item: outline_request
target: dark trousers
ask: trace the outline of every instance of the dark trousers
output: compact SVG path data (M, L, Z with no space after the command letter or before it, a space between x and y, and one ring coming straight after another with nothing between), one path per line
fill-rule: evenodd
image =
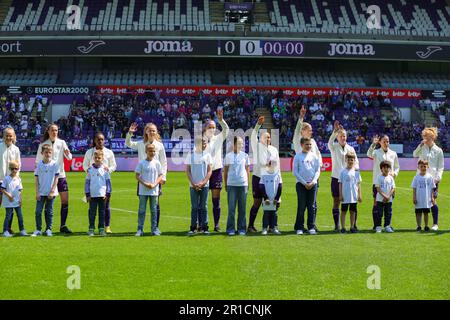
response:
M390 226L391 222L392 214L392 202L385 202L387 203L381 202L377 202L377 210L375 222L375 227L379 226L381 227L383 215L384 215L384 227Z
M105 210L106 202L104 198L100 197L90 198L89 209L89 228L90 230L95 229L95 220L97 212L97 207L98 209L98 228L100 229L104 229L105 227Z
M317 185L315 185L311 190L307 190L303 184L297 182L296 186L297 196L297 214L294 228L297 230L304 230L304 213L306 208L308 212L307 219L307 225L309 230L314 228L315 224L314 220L315 212L314 206L315 202L316 193Z
M11 208L6 208L6 214L3 227L3 232L8 231L11 227L12 220L14 215L14 211L15 209L18 219L19 227L20 231L24 230L24 225L22 211L20 205L19 207Z
M263 217L263 229L268 229L266 228L274 229L277 225L277 211L274 211L264 210Z

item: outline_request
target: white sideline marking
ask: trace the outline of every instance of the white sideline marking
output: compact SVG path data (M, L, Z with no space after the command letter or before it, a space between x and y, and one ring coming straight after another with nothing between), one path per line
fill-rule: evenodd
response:
M114 208L112 207L109 209L122 212L132 213L137 214L137 211L125 210L126 209ZM165 217L177 219L189 220L191 219L186 217L182 217L174 216L165 215L162 217L166 218Z
M396 186L396 189L398 189L406 191L410 191L412 195L412 188L410 188L400 187ZM441 197L450 198L450 195L443 194L439 192L438 196L438 200ZM364 182L362 182L363 184L368 185L373 185L372 183Z

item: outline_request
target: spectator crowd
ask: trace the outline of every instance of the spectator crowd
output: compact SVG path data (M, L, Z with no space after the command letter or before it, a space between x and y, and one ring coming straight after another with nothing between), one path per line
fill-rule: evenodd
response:
M201 94L194 96L163 96L157 91L143 95L133 94L114 95L106 94L90 94L72 103L69 114L55 121L60 129L60 136L68 141L72 139L87 139L87 147L91 144L95 131L102 131L108 140L115 138L124 138L131 123L135 121L138 125L137 136L142 136L144 127L147 122L152 122L157 125L163 139L169 139L175 129L187 129L192 133L196 122L204 123L208 119L217 120L216 112L218 108L224 109L224 117L231 129L248 129L254 126L258 117L256 109L262 107L270 109L274 126L280 129L280 151L289 152L301 106L305 105L308 110L305 120L312 124L315 139L321 152L328 153L327 142L333 128L333 121L338 120L348 130L348 140L360 154L366 152L374 135L388 134L392 143L400 143L404 145L404 153L411 153L419 141L423 123L403 121L390 100L386 98L361 96L356 93L341 93L310 97L289 97L280 92L276 93L255 90L248 92L243 92L231 97L208 96ZM39 96L33 98L24 94L19 95L1 95L0 100L0 129L10 126L15 129L23 154L32 154L36 152L39 139L49 122L43 115L52 102ZM447 102L432 110L438 119L436 124L440 133L439 139L445 152L449 152L447 127L448 128L450 116ZM418 108L427 108L426 101L419 101Z

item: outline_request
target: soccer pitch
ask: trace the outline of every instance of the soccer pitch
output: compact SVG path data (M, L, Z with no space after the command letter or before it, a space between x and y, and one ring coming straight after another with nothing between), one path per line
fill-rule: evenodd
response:
M376 234L372 232L372 172L363 172L363 202L358 209L358 234L341 234L333 232L329 173L323 173L320 180L317 221L319 234L298 236L293 229L296 212L295 179L291 173L284 173L282 203L279 213L279 224L282 235L263 236L259 233L246 236L229 237L224 233L227 215L226 192L222 191L222 208L221 227L224 232L190 237L186 236L190 222L190 205L188 183L185 174L170 172L161 199L161 236L136 237L138 199L136 195L136 181L132 172L115 172L112 177L113 189L111 201L113 235L89 238L86 233L88 228L87 204L82 202L85 174L68 173L70 197L68 226L76 233L70 237L58 235L60 199L55 200L54 237L0 238L0 299L450 299L450 216L450 184L445 173L439 196L440 219L438 232L419 233L415 231L416 225L410 185L415 172L399 172L392 224L396 231L392 234ZM25 227L30 234L35 228L34 210L35 206L33 178L32 173L22 173L24 189L23 204ZM80 267L80 289L70 290L67 286L67 268L73 265ZM369 266L378 266L380 271L381 289L369 289L367 283L372 274L367 272ZM211 198L208 199L209 220L213 222ZM262 212L260 208L256 227L261 230ZM149 235L150 219L147 213L145 232ZM247 221L252 199L250 192L247 203ZM17 216L12 227L17 232ZM3 222L5 211L2 207L1 216Z

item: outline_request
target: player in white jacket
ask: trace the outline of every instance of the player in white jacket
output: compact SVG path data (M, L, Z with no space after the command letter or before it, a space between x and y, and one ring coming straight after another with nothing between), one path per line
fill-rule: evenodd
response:
M444 157L443 152L441 148L437 146L435 142L438 136L437 128L431 127L426 127L422 132L422 137L423 139L419 146L415 149L413 153L413 157L417 157L421 160L427 160L429 164L428 171L433 177L436 187L433 191L433 194L435 201L434 205L431 208L433 219L433 223L432 230L438 230L438 215L439 211L437 203L438 191L438 185L442 179L443 174L444 170Z
M250 211L248 228L248 232L252 233L257 232L256 228L254 226L254 221L256 220L257 214L265 194L264 186L261 183L261 179L264 175L277 173L279 176L279 184L275 198L277 201L280 199L282 191L282 183L280 167L280 160L278 151L275 147L271 145L271 137L270 133L266 132L261 133L259 141L258 140L258 133L264 123L264 117L260 116L256 125L251 135L251 147L253 164L252 181L253 204ZM277 226L276 220L274 225Z
M0 184L6 176L10 175L9 164L10 161L17 161L19 165L19 171L21 166L21 156L19 148L15 145L16 141L16 135L14 129L10 127L4 128L2 142L0 145ZM8 229L9 233L14 234L11 228L12 224L12 215ZM0 197L0 206L2 203L2 197Z
M38 148L36 158L36 166L43 158L41 151L43 145L47 144L51 145L53 150L52 155L52 160L56 162L59 166L59 173L57 186L59 195L61 199L61 211L60 209L61 219L60 232L68 234L72 233L70 229L66 225L68 214L69 192L64 166L64 158L72 161L72 155L65 141L58 138L59 127L56 124L52 123L46 129L41 143Z
M113 151L109 149L104 146L105 142L105 135L101 132L96 132L94 139L94 147L87 150L84 157L83 162L83 170L87 173L89 169L95 162L94 156L95 150L103 150L103 168L111 175L115 171L117 167ZM104 217L105 221L105 233L112 233L110 225L111 218L110 201L110 196L106 198L105 205L105 212Z
M319 161L320 168L324 167L323 166L322 156L320 151L315 140L312 138L313 132L311 124L303 121L307 111L303 104L300 111L300 113L294 133L293 142L295 154L301 153L302 151L301 143L300 142L301 138L309 138L312 145L311 151L318 157ZM315 202L313 206L314 210L314 226L316 221L317 211L317 194L319 186L319 182L318 181L315 191Z
M166 152L156 125L153 123L147 123L144 129L144 136L143 140L137 141L132 141L132 137L137 130L138 125L136 123L132 123L126 136L125 142L126 146L134 150L138 150L138 156L139 162L147 158L146 149L146 145L151 144L155 146L156 153L154 158L160 162L162 166L162 170L163 176L159 189L159 196L163 195L162 194L162 185L166 183L167 169L167 161ZM158 197L157 212L157 226L159 226L160 216L160 202ZM137 187L139 190L139 182Z
M333 207L332 212L335 225L335 231L338 232L339 230L339 221L340 213L339 206L340 202L339 183L340 172L346 167L345 156L346 154L351 152L356 154L354 148L347 143L347 133L343 127L339 123L339 121L335 121L334 126L334 130L329 139L328 143L328 147L331 153L332 159L332 171L331 190L333 198ZM357 156L355 159L355 170L359 170L359 162ZM337 138L338 142L334 142Z
M378 214L378 210L376 197L378 192L375 186L377 182L377 178L382 174L380 167L381 162L388 161L391 165L391 169L389 173L394 179L398 176L400 169L398 157L397 153L393 150L389 148L390 141L388 135L382 135L381 138L378 135L373 138L373 141L367 152L367 156L374 161L373 166L373 192L374 204L372 210L374 226L373 229L376 230L376 223ZM381 146L377 150L377 145Z
M203 133L209 141L205 151L210 153L213 162L212 165L212 173L209 182L209 188L212 193L213 214L214 220L214 231L218 232L220 231L219 222L221 213L220 202L220 197L223 181L222 168L223 170L223 143L225 142L229 132L229 127L223 118L223 109L217 109L217 115L218 121L222 128L222 132L216 134L216 123L212 120L207 121L204 128Z

